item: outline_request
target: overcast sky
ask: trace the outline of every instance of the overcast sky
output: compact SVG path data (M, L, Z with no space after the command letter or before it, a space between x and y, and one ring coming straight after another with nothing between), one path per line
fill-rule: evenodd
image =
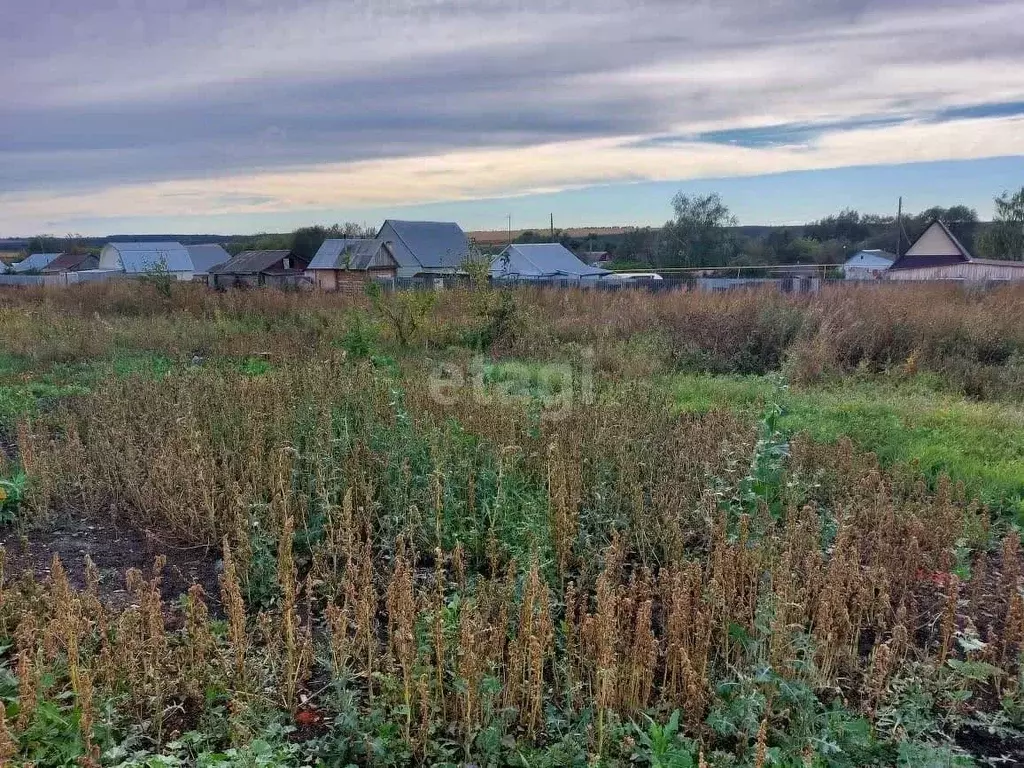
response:
M563 225L658 222L667 216L672 189L721 189L745 223L797 221L848 206L888 210L903 193L913 209L965 201L990 216L992 195L1024 184L1024 2L826 0L822 2L735 0L319 0L0 0L0 236L39 232L182 231L228 232L284 229L312 221L377 221L388 213L445 215L469 228L502 227L506 211L522 226L545 223L550 208Z

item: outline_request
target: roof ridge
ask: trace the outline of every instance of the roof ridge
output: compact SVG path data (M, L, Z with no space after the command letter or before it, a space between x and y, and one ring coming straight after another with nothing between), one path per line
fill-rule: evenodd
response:
M520 250L518 244L513 244L508 247L514 248L520 253L521 257L529 263L536 269L543 272L543 268L531 259L529 257L523 250Z
M965 262L971 262L974 258L971 254L963 245L944 221L938 217L933 217L919 236L913 240L907 250L897 256L890 269L897 270L914 268L918 267L903 267L905 263L911 259L920 258L919 256L909 256L908 254L925 236L937 224ZM956 256L950 255L944 258L956 258Z
M395 222L402 223L409 223L408 221L402 220L398 220L386 219L380 230L378 232L378 238L380 238L380 233L390 222L393 231L420 267L425 268L423 263L418 256L409 245L397 228L394 226Z

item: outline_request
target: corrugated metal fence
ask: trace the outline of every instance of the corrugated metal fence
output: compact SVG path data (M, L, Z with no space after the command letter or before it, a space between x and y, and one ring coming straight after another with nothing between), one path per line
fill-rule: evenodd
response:
M665 276L660 280L597 280L573 281L562 278L552 279L535 279L494 283L496 287L578 288L608 292L633 291L657 293L679 290L706 292L719 292L740 290L775 289L781 292L797 294L815 294L827 285L843 285L853 289L872 286L905 284L911 281L870 281L798 276L788 277L756 278L752 277L724 278ZM90 282L139 279L139 276L116 272L70 272L51 275L0 275L0 286L35 286L58 287ZM445 275L441 276L381 279L377 281L385 291L406 290L423 290L438 291L471 286L469 279L464 276ZM1004 284L1008 281L972 282L945 280L923 280L914 282L935 284L952 283L984 289Z
M16 275L2 274L0 277L0 285L15 286L36 286L50 284L46 282L46 276L40 275Z
M707 291L711 292L772 287L784 292L797 293L815 293L827 282L844 282L840 280L828 281L815 277L751 278L705 278L669 276L659 280L644 280L622 281L605 279L580 281L563 278L516 280L505 280L493 284L497 287L581 288L586 290L659 292L681 290ZM443 290L471 285L465 276L445 276L382 279L378 281L385 290Z
M598 280L571 281L563 278L551 279L532 279L520 282L508 281L501 285L572 288L613 292L626 291L643 291L655 293L683 290L707 292L767 288L774 288L785 293L817 293L827 282L844 282L824 280L816 277L749 278L713 278L674 276L667 276L659 280L613 280L606 278Z
M102 282L116 280L131 279L131 276L121 272L106 271L102 272L87 272L70 272L44 275L40 274L0 274L0 286L35 286L58 287L90 282Z

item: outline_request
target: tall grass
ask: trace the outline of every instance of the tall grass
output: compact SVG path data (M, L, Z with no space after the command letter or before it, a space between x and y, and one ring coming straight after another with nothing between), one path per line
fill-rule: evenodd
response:
M793 685L803 691L802 716L821 718L841 693L850 722L900 704L890 682L908 671L987 695L1015 695L1020 633L1012 535L1000 555L988 552L988 516L947 484L933 494L852 452L796 442L790 460L771 459L774 436L719 413L678 417L651 391L578 409L566 419L530 422L527 406L439 405L420 378L387 378L369 364L308 363L252 375L201 367L164 376L115 379L32 424L22 435L21 454L32 481L27 503L41 515L67 504L85 515L113 514L186 542L221 550L224 564L220 599L195 588L176 609L161 596L159 562L150 575L128 574L133 606L121 611L104 608L94 585L73 589L56 562L46 584L23 583L2 595L0 631L16 640L21 709L13 736L23 744L50 701L72 716L83 755L128 732L156 751L172 748L174 732L201 727L216 748L247 744L259 722L315 718L320 732L349 745L346 759L375 764L381 756L351 740L381 718L395 726L388 752L400 762L497 759L489 737L500 732L530 750L561 740L569 723L591 722L581 743L593 755L630 757L623 735L644 712L681 712L681 728L709 754L743 760L793 739ZM948 681L950 660L992 664L998 679ZM800 750L817 750L820 738L845 739L825 723L800 737ZM742 714L724 686L749 686L756 695ZM971 603L946 595L961 578ZM225 629L210 619L210 610L225 617ZM895 749L878 737L875 750Z
M874 372L891 369L935 372L972 398L1024 396L1024 289L1012 286L988 290L950 286L830 286L815 296L793 296L767 290L712 294L680 291L653 295L647 293L524 289L514 292L520 307L513 334L493 340L494 352L529 359L563 359L583 346L592 348L601 367L612 372L648 375L664 368L726 373L764 373L784 368L796 381L813 381L857 371ZM313 294L266 291L215 293L198 286L180 285L167 299L145 285L99 284L58 291L33 289L3 292L0 319L6 353L40 363L83 360L130 351L151 351L171 356L268 354L283 359L318 358L342 347L357 317L366 318L368 298L346 294ZM433 308L421 343L428 348L446 348L479 336L479 301L467 290L446 291ZM382 324L378 331L385 336L392 331Z
M761 293L721 296L521 292L526 328L495 343L494 354L547 360L592 346L601 371L595 398L551 419L534 400L484 401L468 385L450 402L432 396L432 358L469 354L450 347L478 321L467 293L445 294L422 347L400 353L349 335L360 300L255 292L251 303L182 286L169 300L103 285L72 293L17 293L0 313L6 353L30 368L59 359L147 350L167 356L167 365L131 367L21 417L13 438L26 479L18 510L26 538L54 515L112 516L176 546L204 547L220 564L219 593L167 593L160 557L146 573L102 574L88 562L77 584L55 558L44 581L8 572L0 582L0 761L51 765L264 764L763 765L952 764L981 730L1012 743L1024 725L1020 656L1024 631L1019 537L958 485L887 470L846 440L827 446L787 434L774 408L759 421L713 409L680 414L665 389L647 380L655 369L630 362L630 349L660 349L659 365L755 372L824 361L815 377L867 366L918 366L958 380L953 358L991 348L978 323L1016 350L1020 340L1018 293L921 289L886 317L904 324L856 354L824 318L848 313L869 334L887 327L872 314L893 303L884 289L793 298ZM997 395L1013 391L1014 361L988 359L999 372ZM116 605L104 599L111 578L123 583L131 598ZM83 329L69 341L47 342L46 328ZM199 334L206 354L191 351Z

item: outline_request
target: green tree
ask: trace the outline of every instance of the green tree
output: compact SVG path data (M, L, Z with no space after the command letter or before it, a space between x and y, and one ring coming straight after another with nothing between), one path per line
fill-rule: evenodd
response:
M660 231L651 227L638 227L629 230L623 235L620 247L615 255L617 261L628 261L648 265L654 265L659 248Z
M725 265L738 254L738 243L730 228L737 225L736 219L717 193L693 196L680 192L671 200L675 216L663 228L658 260L661 266L695 267Z
M992 226L981 235L978 244L979 253L988 258L1024 261L1024 186L1014 194L1007 192L995 199L995 215Z
M31 238L28 242L26 250L28 255L39 253L52 253L59 252L61 244L59 239L51 235L39 235Z
M58 250L64 253L76 255L85 254L89 252L89 248L84 245L82 235L77 233L68 233L65 237L61 246Z
M923 211L915 216L909 217L904 226L908 235L912 241L921 235L933 220L940 220L947 225L957 238L969 251L973 249L978 222L978 216L976 210L964 205L955 205L950 207L934 206Z
M291 250L293 255L308 262L312 259L327 237L327 228L318 225L297 229L292 236Z
M377 233L365 225L361 225L353 222L347 222L343 224L336 223L330 226L316 225L300 228L293 233L290 245L293 255L307 261L311 260L326 239L357 238L367 238L372 237Z
M858 243L868 237L871 233L871 226L866 217L862 217L858 211L851 209L846 209L837 214L833 214L810 224L804 230L804 236L822 243L831 240L837 240L845 243L849 246Z

